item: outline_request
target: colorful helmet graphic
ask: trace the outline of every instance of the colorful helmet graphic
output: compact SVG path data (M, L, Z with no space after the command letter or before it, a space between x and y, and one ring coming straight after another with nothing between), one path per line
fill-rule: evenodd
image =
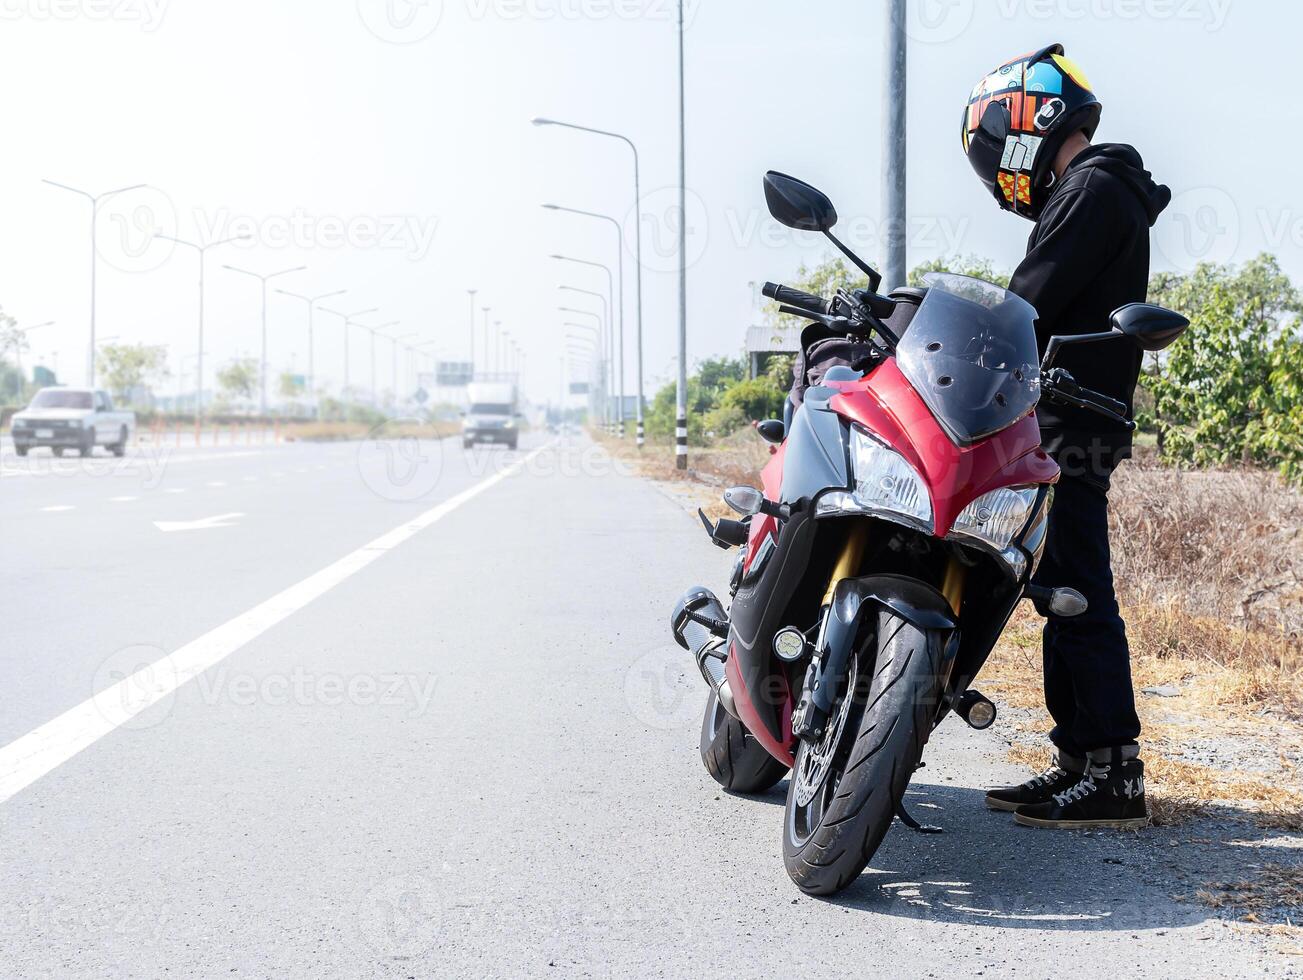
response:
M1083 130L1090 139L1099 123L1101 107L1079 66L1065 57L1062 44L1053 44L1033 53L1019 56L984 77L974 88L965 107L962 132L963 148L975 172L1002 207L1035 221L1048 197L1052 162L1065 138L1075 130Z

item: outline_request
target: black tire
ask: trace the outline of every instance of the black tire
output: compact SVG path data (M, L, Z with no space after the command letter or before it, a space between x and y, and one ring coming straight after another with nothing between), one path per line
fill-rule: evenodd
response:
M463 439L463 450L469 450L473 448L474 444L473 440L469 440Z
M23 445L15 445L15 452L20 457L25 457L28 453L30 447Z
M511 451L516 451L518 447L518 439L512 439L508 444L508 449Z
M778 783L789 770L786 766L771 756L750 734L742 723L727 713L712 689L705 711L700 739L700 749L702 760L708 772L724 788L732 792L749 794L763 792Z
M113 455L117 457L124 457L128 437L128 431L126 426L121 426L119 434L119 440L115 443L107 447Z
M920 758L935 719L945 634L922 630L886 610L879 610L876 630L863 641L854 658L854 688L841 730L829 723L836 740L824 778L809 781L818 788L804 807L798 800L798 776L814 748L805 742L798 749L797 766L790 781L784 819L783 854L788 873L801 890L811 895L829 895L844 889L860 875L883 840Z
M86 430L82 437L78 448L78 452L81 457L88 457L92 455L96 441L96 436L94 428Z

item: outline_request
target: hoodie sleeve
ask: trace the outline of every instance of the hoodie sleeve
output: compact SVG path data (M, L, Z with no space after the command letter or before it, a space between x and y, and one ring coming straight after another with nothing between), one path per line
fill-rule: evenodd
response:
M1027 253L1012 277L1009 288L1036 308L1038 341L1043 349L1050 335L1084 332L1089 325L1060 322L1065 310L1069 308L1083 288L1096 279L1109 260L1110 223L1095 194L1089 187L1067 189L1051 203L1038 222Z

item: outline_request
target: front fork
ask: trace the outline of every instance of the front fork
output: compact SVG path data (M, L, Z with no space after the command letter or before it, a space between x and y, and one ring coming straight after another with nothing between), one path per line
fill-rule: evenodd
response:
M821 603L820 626L811 662L807 670L800 700L793 714L793 733L800 737L816 738L822 735L824 724L830 714L837 686L837 676L843 673L854 643L863 597L853 588L839 589L842 583L858 576L869 538L870 521L857 521L846 537ZM954 630L962 602L967 568L954 554L948 558L940 590L950 615L946 616L939 610L930 610L937 624ZM944 662L947 676L940 679L939 691L947 688L954 657L949 655ZM957 646L957 632L952 638L952 646Z

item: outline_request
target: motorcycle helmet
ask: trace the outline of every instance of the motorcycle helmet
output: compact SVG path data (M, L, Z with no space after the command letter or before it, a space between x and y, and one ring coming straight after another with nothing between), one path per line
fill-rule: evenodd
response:
M1054 182L1052 164L1066 137L1080 129L1090 139L1099 123L1101 107L1081 69L1065 56L1062 44L1053 44L1033 53L1018 56L981 79L973 89L964 111L962 131L963 149L976 174L1003 208L1035 221L1044 206Z

